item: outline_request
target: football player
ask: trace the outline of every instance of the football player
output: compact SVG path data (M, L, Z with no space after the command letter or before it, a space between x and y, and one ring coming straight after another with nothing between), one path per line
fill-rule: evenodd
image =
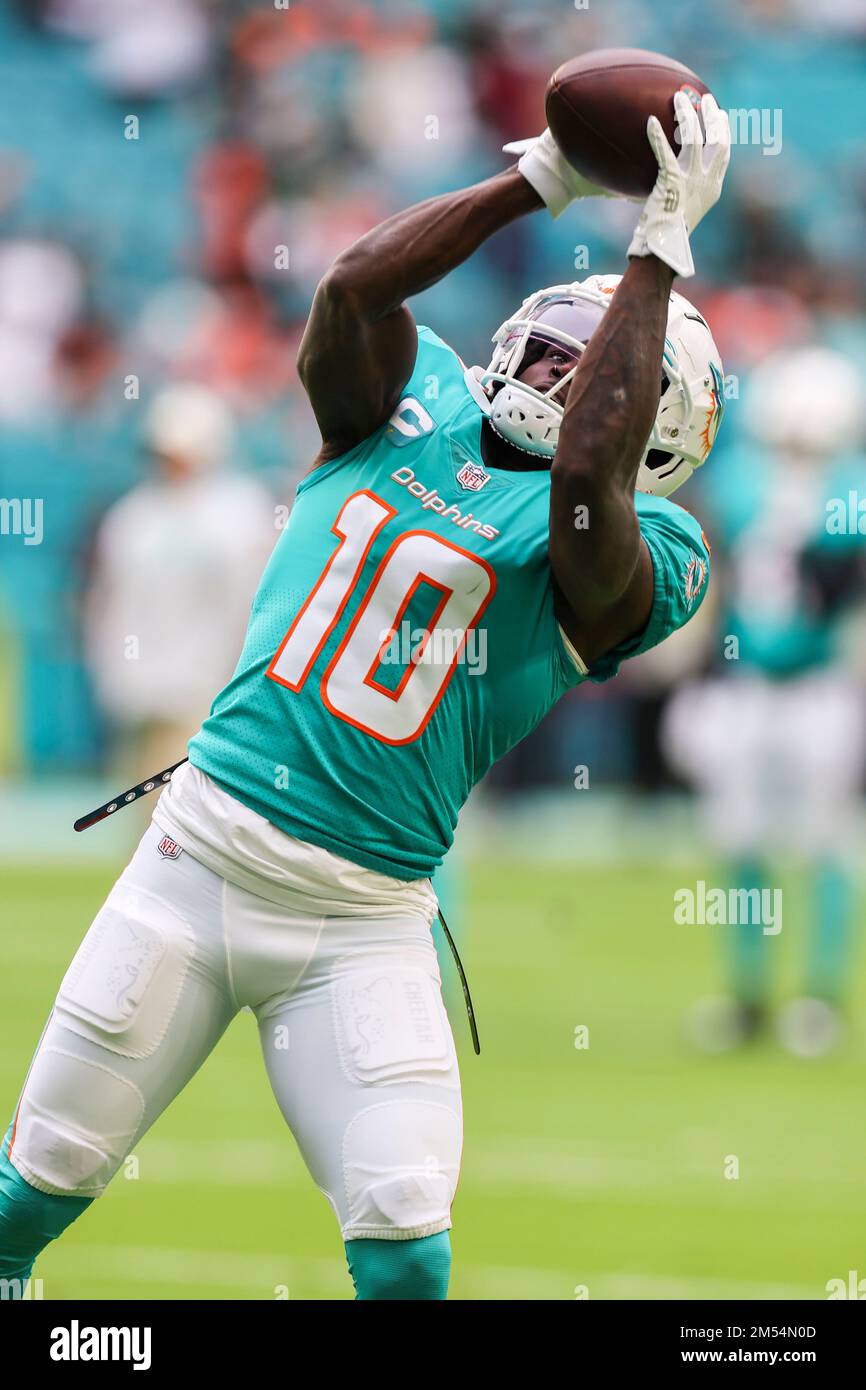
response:
M802 964L802 991L778 1015L779 1039L797 1056L827 1053L842 1037L845 998L850 987L858 907L857 870L861 853L858 807L866 750L863 686L853 653L863 640L858 626L866 594L866 539L849 518L841 528L828 518L835 504L858 496L864 473L862 451L864 409L859 376L853 364L834 349L811 344L776 351L751 375L741 408L747 434L714 474L705 495L721 545L727 578L717 646L726 653L711 676L680 686L666 710L661 732L672 761L697 788L708 837L726 861L728 883L742 891L771 892L786 859L804 870L799 906L808 923L808 950ZM776 933L766 933L756 911L723 932L730 994L701 1000L691 1016L694 1038L707 1050L722 1051L759 1039L772 1017Z
M0 1277L24 1282L39 1251L98 1196L139 1139L200 1066L242 1006L256 1013L270 1083L312 1175L335 1211L359 1299L444 1299L450 1271L449 1232L462 1143L460 1082L430 928L437 907L429 878L450 846L459 810L473 785L577 683L613 677L622 660L655 645L688 620L705 593L710 558L698 522L665 497L707 458L722 409L721 366L707 324L672 288L674 276L694 273L688 237L719 197L731 147L726 115L704 95L701 120L686 97L677 95L678 157L654 117L647 126L660 173L638 221L625 274L537 291L497 330L490 366L470 369L430 328L417 326L405 300L434 284L512 220L546 206L557 217L575 199L600 193L565 163L547 131L512 168L475 186L428 200L384 222L339 256L318 286L297 363L323 439L260 583L235 676L217 697L139 847L94 921L63 980L20 1097L0 1158Z

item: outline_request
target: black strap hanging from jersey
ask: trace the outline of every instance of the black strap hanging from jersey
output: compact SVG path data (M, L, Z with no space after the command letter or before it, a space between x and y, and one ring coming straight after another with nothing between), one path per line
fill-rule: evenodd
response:
M475 1054L480 1056L480 1044L471 997L466 976L456 946L440 908L438 908L438 917L455 961L461 982L472 1038Z
M118 794L108 802L74 821L73 828L77 833L89 828L155 789L159 785L163 785L170 781L172 775L177 768L189 760L185 757L169 767L153 775L144 781Z

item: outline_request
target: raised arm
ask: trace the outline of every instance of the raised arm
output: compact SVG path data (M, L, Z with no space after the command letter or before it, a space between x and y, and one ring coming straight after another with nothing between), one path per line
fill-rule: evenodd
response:
M344 452L367 437L390 416L413 369L418 345L414 318L403 300L428 288L469 257L487 238L517 217L544 206L540 197L515 167L460 191L434 197L391 217L359 239L335 261L318 286L299 351L298 369L321 431L323 443L316 465Z
M726 116L708 95L702 101L705 134L688 99L678 92L675 101L683 148L676 158L655 118L649 120L649 137L659 163L659 178L642 214L629 250L629 265L598 328L593 332L570 387L551 471L550 551L559 619L584 661L589 663L645 628L652 608L654 585L652 560L642 536L634 503L635 480L658 407L668 305L674 274L694 274L688 237L719 196L730 153L730 134Z
M359 443L389 418L414 367L417 339L414 320L403 300L428 288L465 260L495 232L520 216L546 206L556 218L575 200L602 192L567 164L547 130L540 137L504 148L523 152L518 164L498 175L457 192L436 196L393 216L369 232L336 259L318 287L298 354L298 369L321 430L323 445L314 467Z
M653 565L641 535L634 499L637 472L658 407L663 349L673 271L653 256L631 260L600 325L594 330L570 388L551 471L550 558L559 599L560 621L587 664L643 628L649 616L653 595Z

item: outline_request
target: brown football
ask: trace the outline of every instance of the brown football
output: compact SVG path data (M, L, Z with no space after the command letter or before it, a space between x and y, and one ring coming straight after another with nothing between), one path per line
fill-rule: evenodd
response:
M621 48L594 50L562 64L549 79L545 101L547 123L561 151L576 170L606 190L632 197L643 197L651 191L659 169L646 134L648 116L657 115L675 152L680 148L675 135L674 93L683 89L699 111L701 95L710 90L694 72L674 59L646 50Z

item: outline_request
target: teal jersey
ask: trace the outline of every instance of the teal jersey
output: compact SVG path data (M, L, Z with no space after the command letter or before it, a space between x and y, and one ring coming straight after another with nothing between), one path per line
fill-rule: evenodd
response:
M449 849L461 804L490 767L531 731L561 696L584 679L604 680L615 674L621 660L658 643L696 611L706 587L709 558L699 525L688 513L666 500L637 495L640 523L654 562L656 596L645 632L582 672L568 652L555 615L548 547L550 472L495 470L482 464L483 402L456 353L430 330L421 326L415 369L390 420L357 447L306 476L259 585L238 667L189 747L190 760L239 800L286 832L385 874L406 880L431 875Z

